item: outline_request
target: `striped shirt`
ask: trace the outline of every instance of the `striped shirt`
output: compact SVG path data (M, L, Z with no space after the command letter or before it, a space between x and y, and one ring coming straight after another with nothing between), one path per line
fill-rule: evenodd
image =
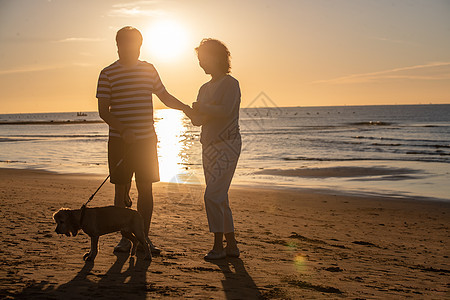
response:
M123 124L132 130L135 134L137 139L143 139L155 136L153 116L153 108L152 95L153 93L158 95L165 91L165 89L155 68L152 64L144 61L139 61L135 66L129 67L125 67L117 61L112 64L101 71L98 81L96 98L101 99L105 99L110 100L110 112ZM108 134L112 137L121 137L120 132L110 126Z

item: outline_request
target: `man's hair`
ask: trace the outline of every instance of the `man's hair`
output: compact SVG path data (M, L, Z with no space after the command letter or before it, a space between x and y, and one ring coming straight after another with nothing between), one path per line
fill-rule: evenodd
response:
M127 26L122 28L117 32L116 37L116 42L118 46L121 43L136 43L140 45L142 44L143 39L142 35L139 30L131 26Z
M205 52L217 58L220 66L223 71L228 74L231 70L231 64L230 60L231 56L230 52L224 43L218 40L210 38L206 38L201 41L199 46L195 48L197 55L200 51Z

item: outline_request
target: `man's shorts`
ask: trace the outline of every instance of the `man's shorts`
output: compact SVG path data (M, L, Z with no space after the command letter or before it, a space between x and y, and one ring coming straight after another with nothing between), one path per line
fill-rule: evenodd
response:
M108 161L111 183L116 184L127 184L131 182L133 174L135 174L135 181L141 183L152 183L160 180L159 173L159 168L157 152L157 139L155 135L154 137L138 141L132 144L126 144L121 138L115 137L109 137L108 146ZM118 165L119 161L123 159L123 161Z

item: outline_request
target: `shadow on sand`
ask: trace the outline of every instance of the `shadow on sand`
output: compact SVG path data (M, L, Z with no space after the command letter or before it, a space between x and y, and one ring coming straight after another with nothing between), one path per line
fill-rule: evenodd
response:
M42 282L31 285L27 287L19 294L11 295L16 299L73 299L92 298L115 299L119 298L126 299L146 299L146 273L150 265L150 261L144 260L141 256L128 258L129 254L115 254L117 258L115 262L105 274L96 274L92 272L94 266L94 262L87 262L74 278L68 282L57 287L48 284L48 282ZM129 258L128 268L122 272L122 269Z
M225 293L226 299L263 299L265 298L261 293L254 281L245 268L244 262L238 258L227 258L226 259L214 261L207 261L218 266L224 274L225 278L222 282L223 288Z
M116 254L116 260L106 273L93 270L94 268L94 263L86 263L73 279L68 282L58 286L47 281L36 282L29 285L18 294L10 294L9 297L15 299L90 299L94 298L105 299L146 299L149 293L155 292L162 295L166 295L168 293L163 293L146 280L146 274L150 266L150 261L146 261L140 256L130 258L128 254ZM218 266L224 275L225 280L222 280L223 289L226 299L267 299L261 293L252 278L248 273L242 260L238 258L227 258L223 260L209 262ZM172 296L183 296L180 294L173 294ZM126 270L122 269L127 265Z

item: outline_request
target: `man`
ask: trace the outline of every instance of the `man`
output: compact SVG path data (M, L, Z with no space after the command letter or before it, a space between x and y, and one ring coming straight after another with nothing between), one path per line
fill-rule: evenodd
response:
M129 195L133 173L135 176L138 195L137 209L143 217L145 232L148 236L153 209L152 183L159 181L159 170L157 154L157 139L153 124L153 113L152 94L156 94L165 105L171 108L190 112L191 108L178 100L166 91L154 66L148 62L139 60L140 50L143 38L140 32L135 27L127 26L117 31L116 40L119 59L101 71L98 82L97 93L99 116L109 125L108 162L111 181L115 186L115 192L114 205L120 207L131 206ZM130 252L131 244L129 240L123 237L114 250L118 252ZM150 246L153 254L159 254L160 250L152 244Z

